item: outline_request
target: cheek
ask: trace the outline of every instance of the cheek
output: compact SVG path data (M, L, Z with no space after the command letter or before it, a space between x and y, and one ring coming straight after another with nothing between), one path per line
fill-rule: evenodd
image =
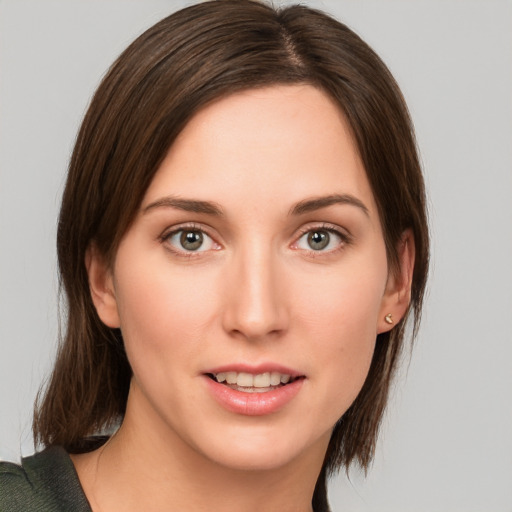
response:
M117 267L116 277L119 284L116 288L116 297L123 336L128 357L135 372L135 368L168 367L173 360L193 353L200 342L205 329L204 325L211 313L213 301L197 287L198 281L190 278L190 274L170 267L168 263L156 259L139 266L136 260L130 261L130 265L124 265L122 259ZM170 364L161 365L157 363L166 361Z
M356 340L362 338L375 338L378 318L386 284L387 272L385 263L378 268L373 261L369 266L361 265L361 270L352 266L327 272L315 279L310 279L308 275L297 285L295 296L300 305L296 303L298 309L297 313L315 329L337 332L338 336L346 340ZM333 334L325 338L333 338Z
M328 396L330 404L333 408L335 421L343 414L357 396L367 376L375 347L377 325L383 293L385 286L386 268L384 265L381 272L338 272L328 276L315 286L303 286L303 293L299 294L300 298L300 322L305 332L309 332L310 345L314 346L315 366L321 370L316 378L324 380L332 391ZM312 348L304 346L304 351Z

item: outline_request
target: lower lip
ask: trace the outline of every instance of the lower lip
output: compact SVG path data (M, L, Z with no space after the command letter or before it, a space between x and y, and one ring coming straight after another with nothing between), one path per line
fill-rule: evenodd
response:
M301 388L304 380L303 378L298 379L288 384L269 391L260 393L256 392L244 392L233 389L226 385L217 382L206 376L205 377L208 387L213 396L221 406L231 412L243 415L252 416L266 415L277 412L287 404L297 395Z

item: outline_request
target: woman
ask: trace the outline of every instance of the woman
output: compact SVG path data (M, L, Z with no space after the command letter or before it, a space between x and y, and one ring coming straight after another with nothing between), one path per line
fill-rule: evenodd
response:
M423 183L410 120L398 87L380 59L349 29L324 14L298 6L277 10L258 2L225 0L194 5L166 18L138 38L116 61L96 92L80 130L70 166L59 222L58 252L61 277L68 303L67 329L50 382L35 412L34 438L48 449L17 466L3 464L1 505L8 510L261 510L327 510L326 477L354 462L368 468L410 312L418 324L429 257ZM113 436L100 436L120 424Z

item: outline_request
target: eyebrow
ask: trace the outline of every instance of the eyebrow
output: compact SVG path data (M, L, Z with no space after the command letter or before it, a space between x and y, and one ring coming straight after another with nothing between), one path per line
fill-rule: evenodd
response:
M207 201L189 199L185 199L173 196L166 196L155 201L143 208L142 213L146 213L154 209L163 207L168 208L172 208L189 212L197 213L201 213L219 216L223 215L222 208L217 204L213 202Z
M216 202L190 199L185 199L173 196L166 196L155 201L144 207L142 211L144 214L156 208L172 208L195 213L201 213L219 216L223 215L222 209ZM301 201L294 205L290 211L290 215L300 215L314 211L333 205L338 204L355 206L360 209L368 216L369 211L362 201L355 197L349 194L335 194L326 196L309 199Z
M333 205L338 204L355 206L363 211L366 216L369 216L369 210L363 202L357 198L349 194L335 194L326 196L314 198L298 202L295 206L293 206L290 212L291 215L300 215L321 209Z

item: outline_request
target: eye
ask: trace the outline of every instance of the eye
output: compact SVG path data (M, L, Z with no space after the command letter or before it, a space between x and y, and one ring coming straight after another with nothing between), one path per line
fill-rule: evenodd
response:
M202 252L218 248L218 245L213 241L211 237L201 230L197 229L188 229L184 228L175 231L166 236L165 239L173 249L179 252Z
M321 251L326 252L332 251L344 245L347 241L345 237L333 229L319 228L311 229L304 233L297 241L294 246L294 248L310 251L321 252Z

